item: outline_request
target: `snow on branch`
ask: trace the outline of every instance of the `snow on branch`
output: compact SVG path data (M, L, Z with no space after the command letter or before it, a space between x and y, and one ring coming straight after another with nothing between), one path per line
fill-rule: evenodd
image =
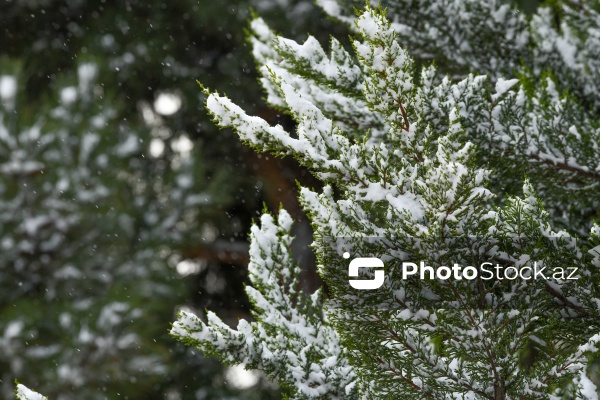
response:
M17 386L15 394L17 400L47 400L47 397L44 396L26 387L25 385L17 383Z
M299 292L298 283L299 268L294 262L290 254L292 238L289 233L292 221L288 213L282 209L276 219L268 213L261 216L261 227L254 225L251 232L250 258L249 269L251 285L246 287L246 292L254 306L253 312L256 322L240 321L236 329L231 329L213 313L209 311L206 324L192 313L181 311L171 330L171 335L186 344L194 346L208 354L218 356L228 364L238 364L263 370L268 376L290 391L295 399L357 399L354 384L355 377L352 368L347 362L338 336L322 313L322 293L318 291L309 296Z
M497 51L493 46L476 47L476 36L450 37L444 43L447 59L492 76L461 73L459 82L440 75L434 65L417 67L408 50L412 46L396 10L367 7L352 20L357 37L352 42L353 56L337 40L331 40L329 53L312 37L302 44L276 36L260 18L252 22L250 36L268 103L292 116L297 124L294 133L247 114L227 98L207 90L206 107L221 127L232 127L244 142L261 151L293 156L326 184L321 192L301 187L300 201L313 223L318 270L327 285L329 297L323 301L320 292L306 297L297 292L297 272L289 255L289 216L281 210L277 219L266 213L251 234L248 295L254 305L256 322L241 321L234 330L210 312L206 322L183 312L171 331L175 337L227 362L262 369L299 398L359 396L366 398L468 398L472 399L543 398L571 393L589 397L594 384L584 373L599 330L600 302L597 297L598 228L592 231L592 251L579 246L572 230L589 233L590 223L581 213L597 210L598 122L581 99L559 89L560 79L521 73L519 80L503 78L516 69L514 56L527 51L526 20L504 5L486 2L423 2L434 18L440 17L439 4L448 4L450 22L467 6L483 12L489 22L482 32L510 45L484 62L479 56ZM491 258L502 270L540 264L543 268L582 267L577 280L472 282L467 279L433 278L416 282L398 278L398 267L408 260L428 260L432 265L471 264ZM380 257L390 268L379 291L358 294L349 288L346 254ZM319 2L332 13L341 12L341 4L353 1ZM522 358L532 350L537 355L533 366L524 365ZM449 26L448 31L456 36L458 27ZM574 351L563 349L570 342Z

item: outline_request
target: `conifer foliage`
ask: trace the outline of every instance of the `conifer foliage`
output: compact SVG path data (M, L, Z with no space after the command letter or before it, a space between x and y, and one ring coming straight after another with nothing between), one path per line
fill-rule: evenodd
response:
M260 151L294 156L326 184L321 192L302 187L301 200L315 230L313 247L328 291L307 295L297 292L299 270L289 254L291 217L282 209L276 217L266 213L252 230L249 270L251 285L245 290L255 306L255 322L240 321L234 330L209 313L207 323L191 313L181 312L170 333L176 338L226 362L260 369L286 389L293 399L341 398L524 399L570 398L597 399L597 391L589 366L600 340L600 300L597 270L600 266L600 227L592 223L597 200L599 122L595 106L598 92L573 70L598 71L595 62L587 59L593 53L594 29L585 37L567 26L580 18L569 12L583 12L586 23L598 30L600 22L588 6L566 10L565 24L547 41L530 42L530 36L543 31L545 9L530 19L514 15L506 4L488 12L492 23L480 25L498 43L483 48L486 64L477 59L477 34L469 33L459 49L445 48L461 41L439 42L440 47L426 47L427 39L440 34L419 25L415 54L455 63L450 79L433 66L418 67L403 44L406 40L400 5L390 21L384 10L367 6L355 19L341 13L341 4L322 0L323 9L352 24L357 35L350 53L339 40L331 39L329 55L313 37L302 44L277 36L259 17L252 21L250 38L268 103L291 114L298 124L295 134L248 115L228 98L205 89L207 108L219 126L234 128L244 142ZM377 290L358 291L349 286L346 253L354 257L379 257L385 264L385 280ZM436 267L454 264L477 267L477 279L454 275L446 278L418 279L402 277L404 263L421 260ZM482 279L482 262L493 262L497 273L532 271L534 267L545 268L547 280L527 272L519 279ZM549 48L560 48L559 61L551 62ZM489 76L467 74L461 66L483 73ZM449 7L450 20L462 11ZM518 57L530 64L517 70ZM541 71L542 62L553 71ZM374 275L363 271L362 279Z

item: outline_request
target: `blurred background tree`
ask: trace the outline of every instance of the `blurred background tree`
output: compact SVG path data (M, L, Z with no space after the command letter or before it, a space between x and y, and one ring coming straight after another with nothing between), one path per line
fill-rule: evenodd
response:
M243 30L252 7L286 36L303 39L309 31L326 43L324 32L341 34L341 25L328 22L310 0L147 1L15 0L0 3L0 248L0 391L3 398L10 398L15 377L53 399L166 399L279 398L279 393L261 377L225 368L174 342L166 333L178 307L218 310L233 325L241 315L247 318L248 303L241 290L246 279L247 239L251 219L261 211L263 201L273 210L283 204L301 223L296 226L298 257L307 270L302 285L313 290L319 283L311 269L312 257L306 250L312 234L296 202L296 185L291 177L302 176L304 186L320 184L289 159L277 160L244 148L230 131L218 132L204 112L196 78L237 99L249 112L288 126L292 122L264 106L249 48L245 47Z

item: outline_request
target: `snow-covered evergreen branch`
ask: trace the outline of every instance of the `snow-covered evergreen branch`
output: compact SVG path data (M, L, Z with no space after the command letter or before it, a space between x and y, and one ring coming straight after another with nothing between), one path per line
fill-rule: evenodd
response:
M598 151L598 121L578 98L559 94L554 79L547 77L536 86L524 75L520 89L517 80L464 74L459 82L439 77L436 68L423 66L417 74L414 61L402 47L403 37L397 21L391 23L383 10L367 7L353 22L360 40L353 40L354 57L332 38L329 56L312 37L302 44L278 37L259 19L253 20L251 40L269 103L293 116L297 123L297 136L246 113L227 98L206 89L206 106L218 125L235 129L243 141L258 150L293 156L327 184L321 193L302 187L300 199L313 224L315 235L314 249L331 297L323 305L325 313L320 326L335 345L331 351L342 368L351 368L354 394L367 398L500 399L543 398L571 393L579 398L594 398L592 381L585 376L588 354L595 351L600 318L597 276L599 245L588 251L572 236L573 231L589 235L592 222L574 211L593 212L598 197L580 198L597 191ZM172 331L179 339L225 360L261 368L303 399L322 395L291 379L288 371L306 367L308 362L290 357L278 365L265 363L264 350L256 350L257 358L249 358L249 349L269 347L269 362L282 359L270 349L301 352L316 333L310 330L289 331L289 318L309 321L315 309L304 310L282 293L289 293L289 255L281 256L281 244L289 231L280 214L279 233L267 235L261 252L253 251L250 272L255 288L247 291L257 307L257 322L253 325L242 322L235 332L209 313L207 325L195 316L183 313ZM401 263L410 260L426 260L434 265L474 265L492 259L502 271L537 266L564 273L565 266L578 267L575 282L560 274L545 280L474 280L453 278L416 280L400 277ZM380 290L356 293L348 284L347 263L341 253L381 258L386 264L386 278ZM481 5L496 21L490 34L524 22L519 17L506 24L508 8ZM330 367L326 353L317 352L312 360L317 371ZM276 345L268 335L256 336L260 332L285 332ZM276 230L270 215L263 216L263 231ZM493 70L513 71L513 64L505 64ZM502 193L507 184L520 187L508 194ZM590 244L595 244L598 228L592 228ZM481 66L465 55L465 64ZM261 243L255 226L252 241ZM559 227L569 225L571 234ZM344 386L336 384L338 396Z
M30 389L24 385L22 384L17 383L17 385L15 395L17 400L47 400L47 397L44 396Z
M292 238L289 234L292 222L291 218L285 210L281 210L276 221L269 213L261 216L261 227L253 226L251 234L249 273L252 286L246 286L246 292L254 306L253 315L257 322L240 321L236 329L231 329L212 312L208 313L206 324L193 314L182 311L170 334L183 342L196 347L208 354L216 355L229 364L241 364L249 368L259 368L285 388L289 389L293 399L356 399L355 376L345 357L337 334L329 324L322 312L322 294L320 290L309 296L298 291L298 276L301 270L294 262L290 253Z

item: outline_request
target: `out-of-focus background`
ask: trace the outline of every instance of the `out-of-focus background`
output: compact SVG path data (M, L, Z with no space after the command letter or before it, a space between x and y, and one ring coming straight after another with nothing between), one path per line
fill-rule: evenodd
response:
M319 286L308 247L311 229L296 201L296 178L304 185L320 185L289 159L275 159L242 146L233 132L216 130L203 108L204 97L195 81L227 94L251 113L288 127L293 123L264 105L249 46L245 42L244 31L252 8L286 37L303 40L309 31L325 44L329 34L346 35L341 26L330 21L308 0L189 0L159 1L135 0L4 0L0 4L0 398L11 398L16 379L54 399L279 399L278 389L257 373L226 367L169 338L168 331L178 309L184 307L203 315L210 308L234 327L240 318L251 318L243 287L247 279L247 236L252 219L260 215L264 205L272 211L284 205L296 219L297 255L306 272L302 283L309 291Z

